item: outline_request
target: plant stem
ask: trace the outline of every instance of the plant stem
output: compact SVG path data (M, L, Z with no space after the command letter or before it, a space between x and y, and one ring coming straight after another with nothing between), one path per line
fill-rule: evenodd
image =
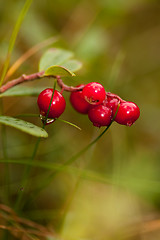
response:
M24 82L28 81L37 80L35 79L40 79L44 73L44 71L40 72L39 72L28 75L23 74L23 75L16 79L14 79L8 82L7 83L0 87L0 93L2 93L15 86Z
M85 152L100 139L110 127L112 124L117 114L119 107L119 103L115 114L111 122L100 135L96 138L89 144L79 152L72 157L67 161L64 163L64 166L71 164L73 162L78 158Z
M31 81L39 79L43 77L50 78L52 77L57 79L57 82L58 84L63 90L72 92L73 91L77 91L82 90L83 87L77 87L69 86L63 83L62 79L58 76L50 75L51 76L46 76L44 75L44 71L40 71L42 72L39 72L28 75L23 74L23 75L18 78L11 80L2 86L0 88L0 93L3 93L9 89L19 84L29 81Z
M26 166L25 171L24 173L22 182L20 190L21 189L22 189L19 194L15 205L15 211L17 211L23 207L25 203L24 202L22 206L22 200L24 189L26 190L26 187L28 182L28 178L30 174L32 166L31 165L27 165L29 166ZM48 116L52 102L54 94L54 93L56 86L56 81L54 84L53 91L50 102L47 113L44 120L43 125L43 129L45 128ZM40 142L41 138L40 137L38 138L33 151L31 158L31 162L33 162L36 156Z
M71 92L78 91L82 90L83 88L83 86L77 87L69 86L63 83L63 82L60 76L56 76L57 82L57 83L62 89L63 90Z
M118 99L120 103L125 102L125 100L124 100L117 95L110 92L106 92L106 96L113 98L114 98Z
M4 178L5 176L5 181L4 181L6 186L5 188L5 192L4 197L5 195L5 201L6 199L7 203L9 203L10 191L9 182L10 184L10 178L9 165L7 162L5 165L5 172L4 176L5 174ZM3 157L6 161L8 159L8 155L6 149L6 130L5 126L2 126L1 129L1 139L2 149ZM0 104L0 113L3 114L3 103L1 99Z
M24 191L25 190L26 192L26 189L28 177L30 173L31 167L33 166L29 165L25 168L25 171L23 175L23 178L20 188L21 191L19 192L18 196L14 209L16 211L22 207L21 205L23 204L21 203ZM40 137L38 138L33 151L30 161L32 162L34 159L36 155L40 142L41 138Z
M9 163L5 162L8 160L8 156L6 148L6 128L7 127L3 126L1 128L1 137L2 149L3 157L5 160L4 169L5 167L4 176L4 182L5 186L4 193L4 198L5 204L10 204L10 178ZM3 240L7 240L9 238L10 234L6 229L3 234ZM3 116L3 101L1 98L0 105L0 112ZM9 223L10 222L6 223L9 224Z
M65 84L64 83L60 76L56 76L52 75L48 76L45 76L44 71L40 71L42 72L39 72L28 75L23 74L23 75L16 79L14 79L8 82L2 86L0 88L0 94L3 93L9 89L17 85L25 82L30 81L36 80L44 77L49 78L53 77L54 78L57 80L57 83L61 89L69 92L73 92L82 90L84 86L80 86L76 87L72 86L69 86ZM117 98L121 104L123 102L126 102L117 95L110 92L106 92L106 96L113 98Z

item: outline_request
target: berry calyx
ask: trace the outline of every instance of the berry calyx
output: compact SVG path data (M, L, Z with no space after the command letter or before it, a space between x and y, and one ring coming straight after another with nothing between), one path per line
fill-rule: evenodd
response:
M100 83L94 82L92 82L88 84L83 88L82 92L85 100L89 103L94 105L98 105L102 103L104 100L106 96L106 93L104 88Z
M112 111L111 109L107 107L102 105L97 105L99 106L96 106L90 109L88 113L88 116L90 120L93 124L94 126L99 127L104 126L108 126L111 122L112 115Z
M48 118L52 118L53 119L57 118L64 112L66 105L66 104L65 100L63 96L59 91L55 90L54 89L54 93L51 105L48 116ZM40 114L43 116L46 116L47 114L50 103L52 96L53 90L52 88L48 88L44 90L39 94L37 101L37 105L38 104L40 110Z
M80 91L71 92L70 99L70 101L74 109L80 113L85 114L87 114L90 107L90 105L84 98L83 93L82 95L82 90L78 90ZM82 85L78 85L77 87L83 87L86 85L80 84Z
M120 104L117 114L115 118L115 121L120 124L130 126L139 118L140 114L140 110L139 108L135 103L131 102L122 102L124 103L120 103ZM115 109L113 112L114 115L115 111Z

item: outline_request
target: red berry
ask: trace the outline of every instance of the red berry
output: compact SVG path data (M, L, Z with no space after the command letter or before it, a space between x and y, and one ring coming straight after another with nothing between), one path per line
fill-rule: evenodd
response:
M48 118L57 118L64 112L66 104L65 100L61 93L56 90L54 90L54 93L51 105L48 116ZM48 88L44 90L39 94L37 102L38 106L39 106L40 112L43 116L46 116L50 103L53 91L53 89L52 88Z
M109 109L110 107L113 112L114 114L116 111L118 106L119 100L116 98L112 98L107 96L106 100L104 101L103 105L107 106Z
M140 110L139 108L135 103L131 102L122 102L124 103L120 103L120 104L117 114L115 118L115 121L120 124L130 126L139 118L140 114ZM115 109L114 112L115 114Z
M82 90L78 91L76 91L71 93L70 97L70 101L74 109L80 113L85 114L87 114L89 109L90 105L84 98L83 93L82 95ZM83 87L86 85L80 84L82 85L78 85L77 87Z
M84 87L82 92L84 97L86 101L90 103L90 104L97 105L101 104L104 100L106 96L106 93L104 88L100 83L94 82L92 82L88 84Z
M93 124L94 126L99 127L104 126L108 126L111 122L112 115L112 111L111 109L107 107L102 105L97 105L99 106L96 106L90 109L88 113L88 116L90 120Z

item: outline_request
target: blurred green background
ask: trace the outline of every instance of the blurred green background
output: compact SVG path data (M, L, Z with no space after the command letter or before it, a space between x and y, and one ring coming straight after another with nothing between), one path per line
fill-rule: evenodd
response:
M21 215L24 217L54 229L58 235L57 239L72 240L110 240L114 239L149 240L160 240L160 126L159 122L160 110L160 6L159 0L68 0L42 1L34 0L24 20L17 38L11 60L11 65L31 47L53 36L59 36L59 40L54 44L48 47L60 47L73 51L76 58L83 62L83 68L77 73L77 77L64 79L66 83L74 86L80 83L87 83L93 81L97 81L104 85L106 90L117 94L123 99L135 102L140 108L141 114L139 119L131 128L114 123L106 134L90 149L73 163L72 168L62 172L49 179L49 183L37 196L32 202L27 201ZM81 127L81 131L58 120L46 128L49 134L48 139L42 140L36 157L38 161L62 164L84 147L103 130L93 127L87 116L78 114L71 106L69 102L69 93L64 93L67 104L66 110L61 118L71 122ZM25 1L15 0L0 0L0 66L4 62L11 34L19 13ZM26 159L31 156L36 142L35 138L11 128L6 128L5 147L7 158ZM39 113L35 97L9 97L3 99L4 114L11 116L26 113ZM0 199L3 204L8 204L13 207L23 174L24 166L19 164L10 164L10 185L11 193L9 203L4 193L5 166L1 164L1 186ZM47 183L47 178L53 171L36 168L31 173L29 190L23 193L28 200L43 183ZM23 74L30 74L37 71L40 57L47 48L41 49L24 63L11 78L15 78ZM35 87L39 86L46 87L53 86L53 80L42 79L22 85ZM34 118L27 118L27 120L36 124L42 126L40 119ZM0 157L3 158L3 145L0 144ZM81 173L75 169L85 169Z

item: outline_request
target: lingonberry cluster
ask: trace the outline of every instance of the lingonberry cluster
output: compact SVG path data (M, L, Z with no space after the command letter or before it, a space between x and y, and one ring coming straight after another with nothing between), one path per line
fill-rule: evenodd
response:
M71 93L70 100L72 105L75 109L76 110L81 113L88 114L88 116L93 125L98 127L111 125L110 124L114 117L115 115L115 121L120 124L130 126L139 118L140 112L139 107L134 103L125 101L118 96L118 95L110 93L111 92L106 92L103 86L99 83L95 82L91 82L83 87L83 89L79 91Z
M104 88L100 83L96 82L92 82L85 85L81 84L75 87L69 87L63 84L62 79L61 82L58 82L62 89L67 91L71 91L70 97L70 101L74 109L78 112L84 114L88 114L89 119L93 124L94 126L98 127L105 126L109 126L113 120L122 125L130 126L139 118L140 114L140 109L135 103L121 99L118 95L108 92L106 92ZM53 95L53 89L47 88L41 92L38 98L37 102L40 110L40 114L45 117L47 115L48 118L55 119L59 117L64 111L66 105L65 100L61 93L55 90ZM50 109L48 113L48 111L50 104Z

